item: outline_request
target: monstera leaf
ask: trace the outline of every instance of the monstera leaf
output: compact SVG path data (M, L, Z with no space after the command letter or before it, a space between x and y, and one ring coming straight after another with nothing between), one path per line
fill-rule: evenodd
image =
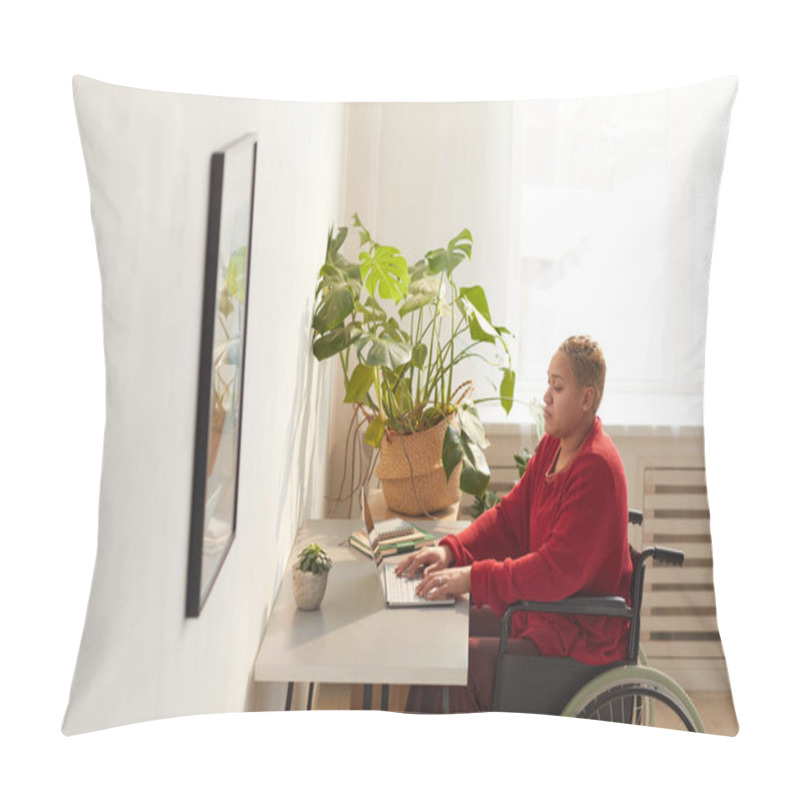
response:
M356 345L357 349L365 364L372 367L385 367L394 370L410 361L412 354L411 347L404 342L398 341L385 333L378 334L367 332L361 336Z
M321 334L332 331L343 323L354 310L355 303L353 291L349 281L340 274L335 274L330 277L326 290L322 293L313 317L312 324L313 329Z
M376 291L381 298L398 302L402 300L406 295L409 283L409 275L406 261L402 256L397 248L377 245L371 251L359 253L359 258L361 262L361 279L370 296L375 297Z
M469 319L469 326L471 338L476 341L494 342L498 336L498 331L492 323L487 300L483 288L479 286L461 288L459 293L458 302L463 314Z
M375 372L373 368L363 364L357 364L349 378L346 378L346 390L344 402L352 404L364 402L374 382Z
M359 338L359 333L357 328L352 325L341 325L314 338L312 347L315 358L320 361L324 360L344 351Z
M490 471L484 454L480 447L463 431L449 425L445 433L442 454L443 465L448 478L459 463L463 464L460 480L460 488L467 493L477 496L481 496L488 486L490 478Z
M513 405L513 401L515 386L515 372L509 368L503 369L503 378L500 385L500 399L501 405L508 415Z
M470 231L465 228L449 242L446 248L429 251L425 257L428 262L431 272L435 274L446 272L449 277L455 268L466 258L471 258L472 238Z
M312 329L320 335L332 332L341 325L354 311L361 292L360 271L358 266L350 263L339 252L341 247L347 236L347 227L338 228L336 236L329 230L325 264L320 269L316 293L317 303L312 322ZM323 348L327 357L334 353L327 353L327 348ZM341 339L341 332L334 338Z
M442 281L441 276L433 273L430 269L427 262L423 260L416 263L409 271L410 278L406 301L398 308L398 313L401 318L412 312L438 302Z
M483 451L487 444L483 427L473 404L466 404L458 408L458 427L449 424L445 434L442 451L442 462L448 479L459 463L463 464L460 480L460 489L476 496L481 496L488 486L490 478L490 470Z

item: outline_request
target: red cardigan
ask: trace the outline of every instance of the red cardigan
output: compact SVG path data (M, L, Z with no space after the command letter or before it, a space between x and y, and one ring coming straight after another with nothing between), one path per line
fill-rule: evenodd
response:
M619 595L628 601L632 569L628 548L627 521L627 488L621 459L611 439L604 433L598 417L576 457L566 469L554 475L548 474L559 450L560 440L544 435L522 478L497 506L485 512L460 534L447 536L441 541L454 553L454 566L472 565L470 587L472 599L476 606L489 606L499 617L508 605L519 600L558 601L572 595ZM520 613L513 617L511 636L531 639L544 655L568 656L589 664L608 663L625 658L628 620L554 614Z

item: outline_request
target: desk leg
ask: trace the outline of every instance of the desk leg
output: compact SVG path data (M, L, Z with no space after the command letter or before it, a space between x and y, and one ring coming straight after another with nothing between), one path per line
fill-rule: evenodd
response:
M287 711L291 710L292 699L293 693L294 683L289 681L287 688L286 700L285 709Z
M363 691L363 710L371 710L372 706L372 684L365 684Z
M386 711L388 710L389 694L389 687L387 684L383 684L381 690L381 710Z
M310 682L308 687L307 704L307 710L311 710L314 690L314 683Z

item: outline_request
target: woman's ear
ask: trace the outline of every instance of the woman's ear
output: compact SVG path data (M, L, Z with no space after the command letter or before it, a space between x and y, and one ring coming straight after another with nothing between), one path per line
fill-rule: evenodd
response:
M590 411L594 408L595 394L595 390L593 386L588 386L584 388L584 395L582 405L582 409L585 411Z

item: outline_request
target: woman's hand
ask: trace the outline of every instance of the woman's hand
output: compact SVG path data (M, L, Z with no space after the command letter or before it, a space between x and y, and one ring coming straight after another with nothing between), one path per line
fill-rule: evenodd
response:
M424 575L444 569L451 563L453 553L446 547L442 545L422 548L399 562L395 569L397 575L411 577L415 575L419 570L424 568Z
M417 594L429 600L439 600L451 596L455 596L469 592L470 582L471 566L444 569L426 574L416 589Z

